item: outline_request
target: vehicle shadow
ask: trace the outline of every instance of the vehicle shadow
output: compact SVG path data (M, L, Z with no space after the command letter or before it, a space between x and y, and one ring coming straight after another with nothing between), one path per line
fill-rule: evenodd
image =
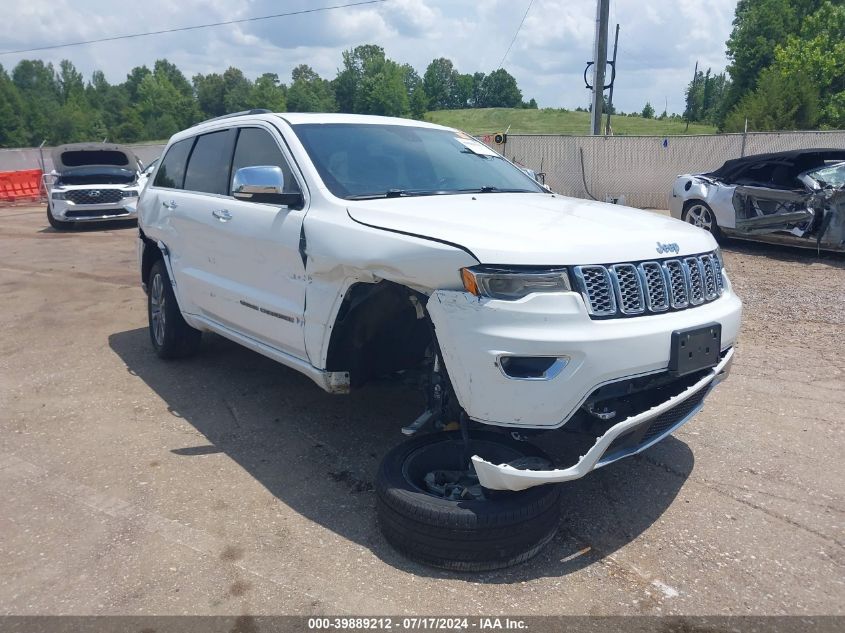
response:
M187 421L208 440L208 446L167 446L169 453L185 458L223 451L280 501L315 523L367 548L388 565L415 575L490 583L513 583L540 577L558 577L577 571L615 552L647 530L671 504L693 468L693 454L683 442L670 437L640 456L625 460L564 485L560 534L534 560L510 569L467 575L438 570L411 562L389 547L376 526L373 486L381 456L404 439L398 428L418 416L423 400L413 387L398 382L378 382L348 396L331 396L298 373L215 335L205 335L200 353L195 358L165 363L152 354L146 327L112 334L108 343L130 373L146 383L166 403L171 414Z

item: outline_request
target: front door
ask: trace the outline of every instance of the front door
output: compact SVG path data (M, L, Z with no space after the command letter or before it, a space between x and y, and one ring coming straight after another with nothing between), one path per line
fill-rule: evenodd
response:
M242 167L272 165L281 167L285 177L285 192L294 192L300 189L273 131L262 127L246 127L238 130L227 178L226 195L206 196L194 235L197 239L193 247L204 267L194 280L196 289L205 296L196 299L206 316L249 337L300 358L305 358L303 319L305 296L305 267L298 247L305 209L291 209L285 206L237 200L229 195L233 174ZM185 188L190 181L191 167L189 162Z

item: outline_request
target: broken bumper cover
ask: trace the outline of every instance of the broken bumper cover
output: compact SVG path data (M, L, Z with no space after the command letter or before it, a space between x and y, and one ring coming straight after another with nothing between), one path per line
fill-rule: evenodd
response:
M477 456L471 458L481 485L489 489L517 491L549 483L558 483L580 478L595 469L643 451L662 440L691 419L701 410L705 396L728 375L735 350L731 348L708 374L679 394L646 411L628 418L608 429L576 464L568 468L540 471L518 469L506 464L496 465ZM615 440L622 439L633 430L648 426L653 428L659 425L659 431L640 444L630 447L616 448Z
M577 293L538 293L517 301L481 300L465 292L444 290L435 291L427 304L449 377L460 405L472 420L501 427L546 430L559 428L568 422L596 389L618 381L667 371L670 362L672 332L717 323L721 325L721 352L733 346L740 328L741 304L725 277L725 294L710 303L683 310L638 317L592 320L587 313L584 301ZM501 362L508 356L533 359L546 357L561 360L541 375L516 377Z

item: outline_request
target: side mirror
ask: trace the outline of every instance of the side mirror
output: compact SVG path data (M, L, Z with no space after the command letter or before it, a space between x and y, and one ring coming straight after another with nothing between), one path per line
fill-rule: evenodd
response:
M285 205L291 207L301 206L304 200L301 193L284 193L284 174L279 166L251 166L238 169L233 178L232 194L236 199L261 203Z

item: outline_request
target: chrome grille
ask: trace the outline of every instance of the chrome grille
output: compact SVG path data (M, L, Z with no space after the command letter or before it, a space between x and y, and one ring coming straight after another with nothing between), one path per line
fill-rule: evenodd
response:
M657 312L669 309L669 297L666 278L664 275L661 265L657 262L645 262L639 266L645 283L646 296L649 310Z
M585 266L575 268L589 303L591 315L599 316L609 316L616 313L616 305L608 271L604 266Z
M689 302L693 305L701 305L705 300L703 281L702 268L700 261L695 257L685 258L684 263L688 274L689 284Z
M685 309L689 304L686 276L683 265L677 260L667 260L663 265L669 277L670 282L671 300L672 307L676 309Z
M627 315L643 313L645 309L645 304L642 286L636 267L631 264L618 264L611 267L615 283L614 286L617 294L618 304L622 313Z
M65 193L66 198L76 204L113 204L123 199L122 191L118 189L85 189L83 190L70 190Z
M703 273L705 297L708 300L714 300L718 295L718 291L716 283L716 279L715 268L713 264L714 258L710 255L705 255L698 259L703 269Z
M713 262L715 274L717 292L720 296L723 291L724 287L724 283L722 275L722 268L720 259L718 256L714 256L712 260Z
M584 297L591 317L598 318L635 316L646 313L659 313L670 309L681 310L715 300L724 292L720 258L714 253L707 253L699 256L632 263L619 263L605 266L601 265L577 266L573 268L578 288Z

